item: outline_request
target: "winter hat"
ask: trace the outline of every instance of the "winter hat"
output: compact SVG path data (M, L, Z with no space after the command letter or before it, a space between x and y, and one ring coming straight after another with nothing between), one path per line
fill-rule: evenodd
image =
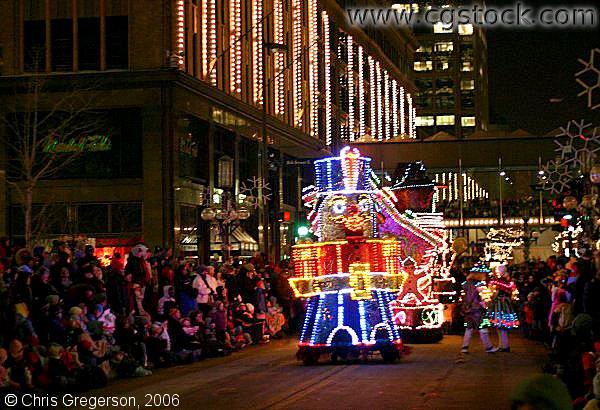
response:
M525 405L531 405L537 409L544 410L572 410L572 404L570 395L565 385L558 379L549 375L542 375L528 379L520 384L513 392L511 396L511 400L514 406Z
M141 244L139 244L137 245L131 249L131 253L132 253L134 257L142 257L142 256L147 254L148 250L148 249L145 245Z
M48 295L46 298L46 303L50 305L55 305L59 304L60 300L60 299L59 295Z
M71 308L70 307L69 314L71 316L79 316L81 315L83 311L80 307L75 306Z
M49 347L48 352L48 357L52 359L59 359L63 349L61 345L55 344L53 344Z

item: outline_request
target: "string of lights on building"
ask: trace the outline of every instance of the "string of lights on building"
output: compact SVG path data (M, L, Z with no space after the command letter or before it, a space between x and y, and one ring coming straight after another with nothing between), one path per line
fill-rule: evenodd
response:
M485 188L481 187L475 179L466 173L446 172L435 174L435 182L440 185L446 186L446 189L439 189L437 192L437 201L452 201L460 199L462 197L464 201L469 201L475 199L485 199L489 198L489 193ZM463 193L461 195L461 189Z
M376 53L369 42L344 32L318 0L293 0L289 9L279 0L254 0L248 3L237 0L202 0L193 4L177 0L175 48L180 69L191 74L199 73L202 79L238 98L259 107L268 102L267 112L317 138L324 138L326 145L332 145L336 137L346 141L380 141L415 138L415 108L406 78L400 78ZM220 21L216 12L221 7L228 12L226 21ZM199 43L189 31L196 30L199 24ZM346 65L343 71L333 69L338 61ZM277 50L271 51L269 45L275 45Z

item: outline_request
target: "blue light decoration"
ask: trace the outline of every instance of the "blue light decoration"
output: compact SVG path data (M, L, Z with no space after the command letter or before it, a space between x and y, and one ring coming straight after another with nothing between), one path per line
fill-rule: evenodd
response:
M342 149L339 156L316 161L316 186L305 190L304 200L313 208L309 216L314 234L320 241L313 243L305 241L293 247L294 277L288 280L297 298L307 298L307 308L299 343L298 357L308 364L316 361L321 354L330 353L334 357L351 355L358 356L378 349L385 361L392 361L399 357L404 349L399 329L393 318L391 303L402 289L407 277L400 264L400 243L394 238L376 238L376 219L380 193L371 186L371 176L370 158L362 157L356 148L347 147Z

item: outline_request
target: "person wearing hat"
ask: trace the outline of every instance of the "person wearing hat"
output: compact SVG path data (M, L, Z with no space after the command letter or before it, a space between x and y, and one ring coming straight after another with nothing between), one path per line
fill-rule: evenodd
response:
M486 302L484 293L486 276L490 271L483 263L477 263L470 271L465 282L462 285L462 311L465 321L466 327L461 353L468 353L472 335L475 330L479 330L479 335L485 350L488 353L495 353L498 349L494 347L490 341L488 330L490 324L487 315Z
M499 336L500 352L510 352L509 335L509 330L518 328L519 324L518 315L513 308L512 304L512 300L516 298L518 293L515 283L511 280L511 276L504 264L500 264L495 269L495 278L490 281L489 285L493 292L492 308L489 315L492 326L496 328Z

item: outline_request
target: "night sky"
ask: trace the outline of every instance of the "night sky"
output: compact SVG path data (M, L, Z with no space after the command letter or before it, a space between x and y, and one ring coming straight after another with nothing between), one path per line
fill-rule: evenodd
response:
M576 82L574 74L583 68L577 58L588 60L591 49L600 47L600 31L596 28L591 30L558 29L546 30L516 30L496 29L488 30L488 47L490 114L490 122L507 125L511 129L522 128L532 133L543 135L565 124L571 119L586 119L600 126L600 109L593 111L587 108L587 97L576 97L581 88ZM557 98L564 100L559 103L552 103L548 100ZM544 1L544 5L560 3L553 1ZM532 4L543 2L526 2ZM581 6L586 3L576 3ZM595 4L590 0L588 4Z

